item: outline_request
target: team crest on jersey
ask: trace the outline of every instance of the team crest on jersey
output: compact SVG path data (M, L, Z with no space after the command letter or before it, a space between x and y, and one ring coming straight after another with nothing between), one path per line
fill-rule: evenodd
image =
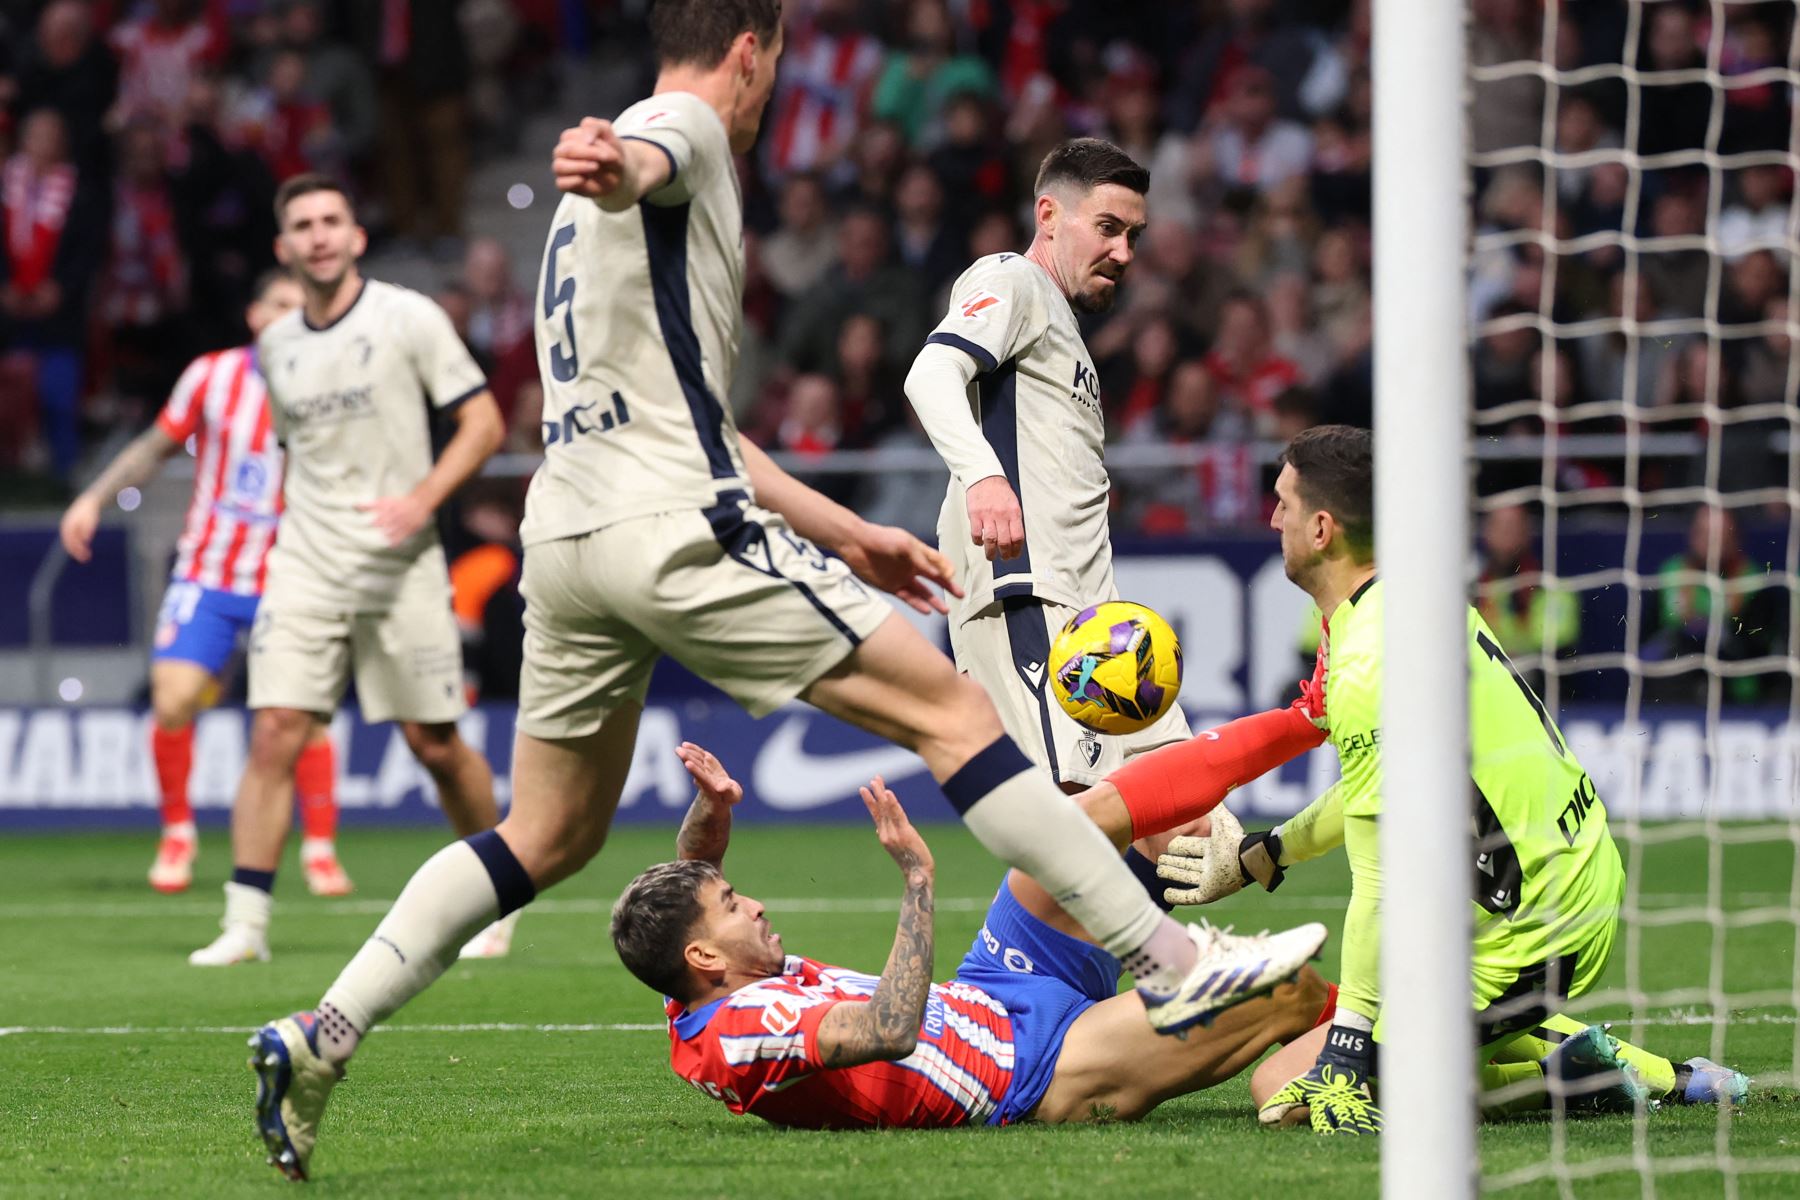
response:
M762 1025L772 1033L779 1036L788 1034L798 1027L801 1017L801 1007L787 1000L776 1000L763 1007L761 1015Z
M1076 753L1090 770L1097 765L1102 752L1102 748L1097 735L1091 731L1085 731L1076 744Z
M983 312L1002 303L1001 298L991 292L983 290L975 293L964 300L961 305L961 314L964 319L974 320Z
M236 496L245 499L261 499L269 489L270 473L267 466L260 459L248 458L239 464L234 475L232 489Z

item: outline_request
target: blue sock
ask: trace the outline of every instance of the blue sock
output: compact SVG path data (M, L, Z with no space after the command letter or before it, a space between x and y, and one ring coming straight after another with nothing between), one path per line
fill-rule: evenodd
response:
M257 889L271 895L276 872L272 871L264 871L241 867L234 867L230 882Z
M535 888L528 874L496 830L488 830L464 839L466 843L475 852L490 876L498 899L500 916L504 916L529 904L535 897Z

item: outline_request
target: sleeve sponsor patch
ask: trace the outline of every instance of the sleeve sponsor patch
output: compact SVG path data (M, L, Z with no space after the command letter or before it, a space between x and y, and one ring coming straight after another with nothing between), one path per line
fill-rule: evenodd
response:
M980 316L984 311L1002 305L1002 299L991 291L980 290L963 299L960 303L961 316L966 320L985 319Z

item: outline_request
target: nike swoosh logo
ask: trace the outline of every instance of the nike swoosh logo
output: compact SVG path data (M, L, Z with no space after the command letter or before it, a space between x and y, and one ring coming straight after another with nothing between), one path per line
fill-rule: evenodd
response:
M859 787L878 774L893 783L926 770L923 761L912 752L892 745L834 754L818 754L807 751L803 744L806 732L815 719L808 715L797 714L787 717L766 742L753 768L752 782L758 797L773 810L793 812L819 808L855 795Z

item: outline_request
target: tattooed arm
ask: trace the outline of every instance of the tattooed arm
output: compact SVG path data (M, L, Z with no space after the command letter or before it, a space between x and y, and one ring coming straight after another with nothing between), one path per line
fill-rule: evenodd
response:
M903 1058L914 1051L929 992L933 963L934 864L929 848L908 820L897 798L879 777L860 791L864 802L875 821L878 837L903 874L905 886L894 945L874 994L867 1003L838 1003L823 1016L817 1031L819 1057L825 1066L836 1068Z
M731 808L742 799L743 790L712 754L696 744L684 742L675 751L697 786L697 792L677 835L677 860L702 860L719 867L728 847L731 830Z

